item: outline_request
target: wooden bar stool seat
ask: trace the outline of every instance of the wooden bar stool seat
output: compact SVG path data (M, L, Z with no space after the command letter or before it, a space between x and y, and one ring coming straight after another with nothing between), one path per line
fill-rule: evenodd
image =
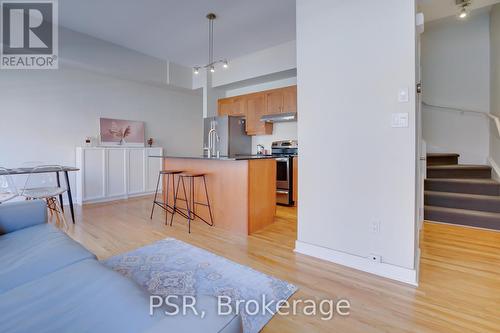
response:
M184 173L180 170L161 170L159 173L157 183L154 200L150 217L151 220L153 218L154 210L155 206L157 205L162 208L165 212L165 224L168 224L168 213L174 214L174 207L169 205L169 201L168 200L169 196L169 192L170 178L172 178L172 190L175 195L175 176ZM166 188L164 189L165 193L165 201L159 201L157 197L158 196L159 186L162 177L166 177Z
M179 174L184 173L184 171L178 170L161 170L159 173L162 175L175 174Z
M206 181L206 173L201 173L183 172L178 175L179 179L177 185L174 196L174 204L170 224L172 226L174 214L178 213L188 220L188 232L191 233L191 222L197 218L198 218L209 226L214 226L213 216L212 213ZM203 183L203 187L205 196L205 202L196 201L195 184L195 179L201 179ZM207 208L209 213L209 220L207 220L196 213L196 206L202 206ZM177 207L177 200L184 201L186 204L186 208ZM184 197L179 197L179 191L181 183ZM186 182L189 189L189 193L186 189Z
M197 173L187 172L183 172L179 175L182 177L186 177L187 178L191 177L195 178L199 177L203 177L206 175L203 173Z

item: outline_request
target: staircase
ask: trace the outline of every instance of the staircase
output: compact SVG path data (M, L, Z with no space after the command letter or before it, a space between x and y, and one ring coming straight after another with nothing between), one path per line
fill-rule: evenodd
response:
M491 167L484 165L464 165L458 164L459 154L427 154L427 178L425 182L425 220L484 228L500 230L500 183L491 178Z

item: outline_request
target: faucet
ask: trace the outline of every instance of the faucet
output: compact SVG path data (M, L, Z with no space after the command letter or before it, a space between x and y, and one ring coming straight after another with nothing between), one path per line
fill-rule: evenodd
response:
M216 152L216 143L220 142L220 138L215 128L215 124L213 123L212 122L210 131L208 133L208 155L209 159L212 155L214 155L218 157L220 156L220 152L217 150Z
M260 155L264 154L264 150L265 148L262 144L258 144L257 147L257 154Z
M203 150L206 151L207 151L207 157L210 158L211 158L211 151L209 147L204 147Z

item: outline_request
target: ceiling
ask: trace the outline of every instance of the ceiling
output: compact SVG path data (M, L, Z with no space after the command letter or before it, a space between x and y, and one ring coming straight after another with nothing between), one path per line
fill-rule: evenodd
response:
M459 14L458 13L458 8L456 5L455 0L419 0L419 10L423 12L425 17L425 21L432 21L443 18ZM472 4L470 8L472 10L492 5L496 3L500 3L500 0L472 0Z
M215 23L214 58L226 57L230 59L295 39L295 0L59 0L59 21L62 26L153 56L189 66L207 64L208 52L208 21L205 17L208 12L215 12L218 17Z
M215 43L214 58L224 57L229 59L244 55L295 39L296 19L296 7L295 0L59 0L59 23L65 27L162 59L169 60L188 66L207 64L208 52L208 23L205 17L208 12L215 12L218 17L215 23ZM427 22L455 15L459 12L454 0L417 0L420 11L424 12ZM500 2L500 0L473 0L471 9L481 8Z

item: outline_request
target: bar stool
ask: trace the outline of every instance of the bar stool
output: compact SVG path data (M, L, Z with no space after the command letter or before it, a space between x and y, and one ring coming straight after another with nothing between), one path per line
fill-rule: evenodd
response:
M172 176L172 189L175 199L175 175L181 174L184 171L174 170L163 170L159 172L156 189L150 217L151 220L153 218L154 210L155 206L157 205L165 210L165 224L168 225L168 213L174 214L174 207L170 206L168 201L169 195L169 189L170 179ZM165 202L159 201L157 199L160 181L162 177L166 177L166 189L164 189L165 193Z
M214 226L213 217L206 182L206 175L202 173L180 173L174 197L174 202L173 213L171 217L170 225L172 226L174 213L178 213L188 220L188 232L191 233L191 221L198 218L208 225L210 226ZM205 195L206 203L196 201L195 186L195 179L202 179ZM204 206L208 208L210 220L209 222L196 213L196 205ZM186 202L186 209L184 208L177 207L177 199ZM182 184L184 198L179 198L179 189L181 182ZM189 199L187 194L185 180L188 184L189 188Z
M8 170L4 168L0 167L0 204L13 199L17 197L19 193L11 176L9 170Z

